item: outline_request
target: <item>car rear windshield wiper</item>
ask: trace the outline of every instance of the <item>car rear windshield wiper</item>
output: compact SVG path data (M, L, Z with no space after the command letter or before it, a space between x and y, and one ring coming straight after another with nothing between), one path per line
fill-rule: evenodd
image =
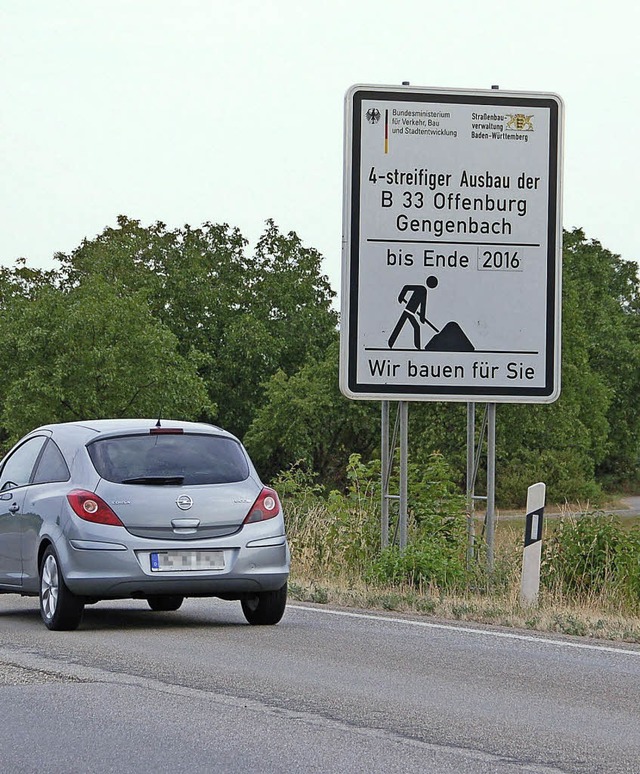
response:
M184 480L184 476L177 475L175 476L141 476L122 480L122 484L162 485L181 485Z

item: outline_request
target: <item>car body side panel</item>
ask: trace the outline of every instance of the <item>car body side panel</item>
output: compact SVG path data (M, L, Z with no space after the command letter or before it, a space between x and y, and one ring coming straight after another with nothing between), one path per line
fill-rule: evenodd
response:
M21 541L22 527L24 518L23 511L23 505L27 487L21 487L2 493L0 497L0 584L14 586L19 590L22 585L22 564ZM18 507L16 513L9 509Z
M45 483L27 486L23 507L21 543L22 559L22 580L25 593L34 593L38 591L39 585L39 572L38 559L40 547L44 541L57 545L62 537L61 520L61 514L65 508L64 503L66 495L70 488L68 482Z

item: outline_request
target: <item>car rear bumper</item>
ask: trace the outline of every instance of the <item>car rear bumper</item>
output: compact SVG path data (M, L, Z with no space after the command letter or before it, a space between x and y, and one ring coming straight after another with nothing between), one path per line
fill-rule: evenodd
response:
M288 579L290 556L286 538L282 535L250 541L247 546L222 545L217 541L159 541L137 540L124 543L105 541L64 540L57 546L66 584L74 594L104 599L111 598L145 597L156 594L163 594L215 596L274 590L281 588ZM221 552L224 557L224 567L213 570L185 570L153 571L150 557L153 553L171 550Z

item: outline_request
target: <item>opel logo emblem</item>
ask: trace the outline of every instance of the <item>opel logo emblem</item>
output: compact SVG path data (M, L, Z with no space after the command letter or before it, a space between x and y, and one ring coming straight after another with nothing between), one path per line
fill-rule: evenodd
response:
M187 510L191 508L193 504L192 498L188 495L183 494L178 497L176 501L177 506L182 510Z

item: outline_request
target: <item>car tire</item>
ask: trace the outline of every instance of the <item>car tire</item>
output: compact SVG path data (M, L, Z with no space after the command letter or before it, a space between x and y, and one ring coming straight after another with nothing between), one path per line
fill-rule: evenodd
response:
M178 610L181 606L184 600L184 596L174 595L161 595L159 596L154 596L147 599L148 604L151 610L161 612Z
M49 630L68 631L77 629L81 621L84 608L84 601L69 590L64 580L58 558L53 548L49 546L44 553L40 568L40 609L42 620Z
M244 615L249 624L254 625L275 625L281 620L285 612L287 597L287 583L283 587L274 591L259 592L255 594L242 599L241 604Z

